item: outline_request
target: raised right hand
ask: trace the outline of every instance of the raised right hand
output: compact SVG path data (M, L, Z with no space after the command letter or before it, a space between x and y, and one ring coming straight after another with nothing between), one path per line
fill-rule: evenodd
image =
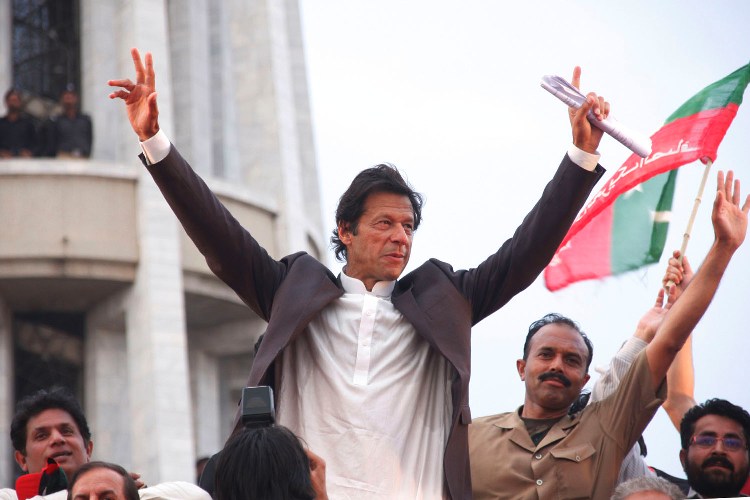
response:
M592 92L587 94L585 103L579 109L569 108L569 115L572 131L574 145L580 149L589 153L596 153L603 134L602 130L592 125L588 120L587 116L590 110L593 112L596 120L603 120L609 115L610 109L610 104L602 97ZM575 88L580 89L580 84L581 68L576 66L573 73L572 84Z
M726 180L723 171L719 171L717 175L717 191L712 214L712 222L717 243L724 245L734 251L743 243L746 234L748 223L748 214L750 210L750 196L747 196L741 207L740 183L738 179L734 179L733 171L729 170L726 175Z
M680 259L680 250L674 250L673 255L668 262L668 266L662 281L662 286L668 289L675 285L675 301L682 294L692 279L694 274L686 255Z
M156 100L157 94L155 90L155 76L152 56L150 52L145 53L145 68L139 52L135 47L131 51L136 73L136 82L134 83L129 79L109 80L107 85L121 88L108 95L112 99L120 98L125 101L128 117L133 129L142 142L152 137L159 131L158 118L158 109Z

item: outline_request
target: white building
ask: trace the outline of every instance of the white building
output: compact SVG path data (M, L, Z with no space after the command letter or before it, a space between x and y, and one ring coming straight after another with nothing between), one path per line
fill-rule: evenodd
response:
M185 234L138 159L139 148L120 101L109 101L107 79L135 77L129 49L134 46L154 54L161 125L182 153L236 216L275 258L302 249L320 258L326 253L326 232L322 222L297 0L0 0L0 90L18 84L23 55L41 49L54 59L54 42L39 49L25 30L38 15L30 10L67 8L68 24L78 48L78 69L55 78L78 82L83 111L91 116L94 126L93 154L90 160L39 158L0 161L0 432L0 486L12 486L16 471L8 432L16 400L36 387L58 382L72 386L80 395L93 434L95 458L115 462L142 474L149 484L169 480L194 480L195 458L221 449L252 361L253 345L266 326L213 274ZM39 25L40 37L60 33Z

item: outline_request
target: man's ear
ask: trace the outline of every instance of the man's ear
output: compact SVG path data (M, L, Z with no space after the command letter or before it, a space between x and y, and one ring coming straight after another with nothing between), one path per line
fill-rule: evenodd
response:
M340 222L337 227L338 233L339 238L344 245L348 245L351 244L352 233L350 228L350 224L345 222Z
M526 361L522 359L518 359L516 363L517 365L517 370L521 380L525 382L525 371Z
M585 386L590 379L590 376L587 372L583 378L583 382L582 387Z
M687 466L686 468L687 462L687 450L681 449L679 453L679 458L684 472L687 472Z
M21 452L16 450L14 453L14 456L16 461L19 466L23 471L28 472L28 465L26 461L26 457Z
M93 440L89 440L85 447L87 455L88 460L90 462L93 449L93 444L94 446Z

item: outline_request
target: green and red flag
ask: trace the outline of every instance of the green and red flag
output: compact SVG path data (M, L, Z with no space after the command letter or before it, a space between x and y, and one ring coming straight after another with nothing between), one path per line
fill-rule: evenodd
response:
M546 287L552 292L578 281L604 277L625 272L659 260L664 247L678 167L696 160L706 162L715 160L718 147L737 112L750 78L750 65L746 65L720 80L703 89L677 109L665 122L664 126L652 136L652 152L646 159L632 154L581 211L544 273Z

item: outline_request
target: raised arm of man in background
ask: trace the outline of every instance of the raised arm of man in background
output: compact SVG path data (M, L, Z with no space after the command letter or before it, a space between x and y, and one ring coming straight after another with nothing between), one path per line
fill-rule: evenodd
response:
M652 341L645 349L654 385L660 385L672 363L712 301L721 279L733 255L745 239L750 208L750 195L741 206L740 181L735 179L732 171L728 172L725 179L723 171L717 173L717 191L713 207L712 217L715 239L703 263L690 284L677 302L673 305Z
M590 402L600 401L611 395L619 385L640 352L650 343L659 327L662 323L669 309L682 293L692 277L692 271L686 259L684 259L684 275L674 256L669 262L663 281L672 279L674 285L665 304L665 289L660 287L655 304L644 315L639 321L633 335L623 344L592 388ZM618 484L633 478L654 475L644 459L639 440L623 459L617 481ZM664 404L665 410L670 394L668 389L667 400ZM680 252L676 251L677 257Z
M697 404L694 398L695 378L692 351L692 333L676 356L667 373L668 394L663 406L674 426L679 431L682 418L686 411ZM669 282L682 284L677 291L680 295L693 278L693 272L685 256L680 262L680 251L675 251L669 261L669 267L662 284L666 287Z

